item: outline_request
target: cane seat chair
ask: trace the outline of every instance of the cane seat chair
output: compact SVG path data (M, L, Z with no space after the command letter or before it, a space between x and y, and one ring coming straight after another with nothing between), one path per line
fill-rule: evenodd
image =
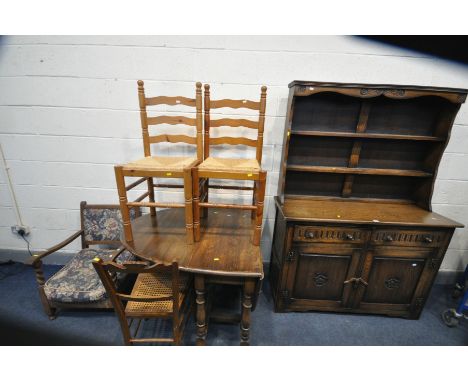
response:
M200 241L200 217L202 209L210 207L233 208L251 210L251 216L255 221L254 226L253 245L259 245L260 241L266 180L266 171L261 170L266 101L266 86L262 86L261 90L260 101L223 99L219 100L210 100L210 85L204 84L204 161L193 169L194 219L194 229L195 241ZM239 190L253 190L252 204L248 205L209 203L209 188ZM210 146L223 144L234 145L244 145L256 148L256 159L222 158L210 157ZM246 108L260 112L258 120L244 119L233 119L229 118L211 119L210 110L219 108ZM218 128L223 126L236 127L243 127L257 130L257 139L251 139L244 137L234 137L228 136L210 137L211 128ZM209 179L225 179L254 181L253 187L245 187L225 185L216 185L210 184ZM204 179L201 189L200 186L200 179Z
M119 205L91 205L84 201L80 203L81 229L62 242L43 252L32 256L26 262L34 268L40 297L45 313L53 320L56 316L57 309L112 309L111 304L104 287L93 268L92 263L93 258L97 256L107 260L111 260L119 262L133 259L133 255L124 249L115 250L121 245L120 238L123 231L121 215ZM81 249L56 273L46 280L43 271L42 262L45 257L57 252L79 238L81 239ZM139 209L133 208L130 213L132 219L140 215Z
M191 277L180 273L177 261L171 264L142 261L131 261L119 263L112 261L104 261L98 257L93 260L93 264L109 296L112 303L120 324L125 344L129 345L147 343L163 343L180 345L182 341L185 327L192 310L192 303L194 298ZM140 331L142 320L149 319L172 320L172 337L144 337L145 333ZM117 274L137 274L136 280L129 295L119 291L115 281ZM138 258L137 254L131 248L124 244L127 250Z
M152 216L156 216L156 207L171 208L185 208L185 219L188 243L193 243L192 177L191 168L202 161L203 156L202 131L202 104L201 83L196 83L195 98L159 96L149 98L145 96L144 81L138 80L138 92L144 152L144 158L125 164L115 166L115 175L124 225L125 239L128 243L133 243L133 235L128 212L130 207L140 206L149 207ZM196 146L196 156L151 156L151 145L163 142L192 144ZM193 118L182 116L164 116L148 117L147 112L147 106L155 106L158 105L183 105L194 109L197 117ZM149 126L162 124L175 125L183 125L196 128L196 136L165 134L150 136L149 131ZM155 202L154 187L183 188L185 203L177 203ZM148 190L132 202L128 200L127 191L146 181ZM153 178L183 178L183 185L154 183ZM139 179L128 185L125 180L128 177L139 177ZM147 197L150 201L144 202Z

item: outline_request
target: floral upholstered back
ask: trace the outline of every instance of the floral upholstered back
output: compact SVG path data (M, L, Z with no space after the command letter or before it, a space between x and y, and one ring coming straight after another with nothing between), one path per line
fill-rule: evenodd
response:
M119 208L95 208L88 206L83 209L83 225L85 241L120 241L123 227L121 213ZM131 219L134 219L136 215L136 211L133 209L130 211Z

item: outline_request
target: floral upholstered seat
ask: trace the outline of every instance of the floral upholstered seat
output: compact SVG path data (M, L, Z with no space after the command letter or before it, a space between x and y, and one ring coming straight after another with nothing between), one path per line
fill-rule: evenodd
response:
M44 286L44 291L48 299L52 301L66 303L88 303L100 301L107 298L105 289L100 280L92 264L92 260L96 257L98 257L105 261L110 259L116 250L106 249L94 249L86 248L81 250L60 270L47 281ZM117 264L136 259L130 252L124 251L116 260Z
M72 308L111 308L112 306L106 294L105 289L92 264L93 259L98 257L105 261L113 258L119 263L136 259L134 255L124 249L121 245L121 237L123 226L119 205L90 205L82 201L80 206L81 220L81 229L59 244L39 254L32 256L28 262L35 270L39 293L45 312L51 319L55 318L57 309ZM73 242L80 237L82 247L64 267L45 282L42 267L42 259ZM130 213L132 220L140 215L140 209L134 208ZM118 282L124 281L117 278Z

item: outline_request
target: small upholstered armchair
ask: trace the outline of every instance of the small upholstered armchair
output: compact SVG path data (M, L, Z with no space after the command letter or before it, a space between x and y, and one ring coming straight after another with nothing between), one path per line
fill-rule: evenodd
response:
M134 256L123 248L118 249L121 243L122 221L119 205L89 205L85 202L81 202L80 206L81 224L81 229L67 239L42 253L36 254L29 258L27 263L34 268L40 297L45 313L53 320L56 316L57 309L112 309L112 305L100 280L92 264L92 260L96 257L117 262L133 260ZM43 258L63 248L78 238L81 238L81 248L66 265L46 281L43 273L42 262ZM130 217L134 218L140 215L140 210L132 209Z

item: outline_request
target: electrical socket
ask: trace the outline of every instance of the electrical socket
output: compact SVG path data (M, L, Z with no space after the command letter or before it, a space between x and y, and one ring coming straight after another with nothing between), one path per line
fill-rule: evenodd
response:
M13 225L15 226L11 226L11 229L12 233L22 236L27 236L28 234L29 236L30 230L29 226L23 225Z

